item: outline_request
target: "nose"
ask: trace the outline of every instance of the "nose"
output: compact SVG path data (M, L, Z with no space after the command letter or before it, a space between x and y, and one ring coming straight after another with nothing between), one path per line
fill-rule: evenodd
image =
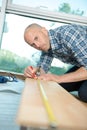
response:
M35 41L35 47L38 48L39 48L39 42L37 41Z

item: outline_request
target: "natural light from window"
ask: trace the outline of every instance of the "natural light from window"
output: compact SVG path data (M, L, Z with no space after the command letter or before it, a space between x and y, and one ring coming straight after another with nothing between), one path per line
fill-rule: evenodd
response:
M38 2L35 1L37 0L25 0L27 1L21 0L12 0L12 3L15 4L26 6L28 6L33 7L38 9L38 8L51 11L63 12L67 13L80 15L87 16L87 0L74 0L76 1L72 0L47 0L41 1L43 0L38 0Z
M24 30L29 24L33 23L37 23L45 27L49 30L49 29L58 27L59 26L64 25L61 23L59 23L41 20L36 19L32 18L28 18L21 16L11 14L7 14L6 17L5 23L4 32L3 36L1 49L9 50L10 51L18 55L18 56L25 57L32 60L32 57L34 54L34 58L33 60L35 60L35 58L39 59L40 55L40 51L37 50L28 45L24 40ZM54 59L55 62L53 62L53 65L59 66L63 66L65 64L61 62L58 63L60 64L56 64L56 59L55 61Z

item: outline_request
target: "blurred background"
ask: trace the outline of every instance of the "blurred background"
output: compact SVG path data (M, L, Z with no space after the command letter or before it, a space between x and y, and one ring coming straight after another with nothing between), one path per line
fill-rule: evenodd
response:
M41 52L31 47L25 43L23 35L24 35L24 31L27 26L32 23L38 23L43 26L47 28L48 30L63 25L67 24L74 23L80 24L87 25L87 1L85 0L38 0L38 2L35 0L0 0L0 70L6 70L21 73L23 73L25 68L26 67L30 65L35 66L39 60ZM64 73L71 67L73 67L69 64L66 64L57 59L53 59L53 63L52 61L50 72L60 75Z

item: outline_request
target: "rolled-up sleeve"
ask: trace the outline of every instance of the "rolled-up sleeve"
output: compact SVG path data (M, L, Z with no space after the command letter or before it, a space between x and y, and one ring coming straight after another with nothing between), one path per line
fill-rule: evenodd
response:
M37 64L37 66L41 66L42 69L44 69L45 73L46 71L47 73L50 68L53 58L51 51L47 52L42 52L40 59L40 60Z

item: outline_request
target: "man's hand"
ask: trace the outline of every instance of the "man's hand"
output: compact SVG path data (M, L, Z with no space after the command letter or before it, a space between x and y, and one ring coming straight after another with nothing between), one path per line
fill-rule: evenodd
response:
M53 81L58 82L58 77L60 76L52 74L48 73L49 74L43 74L37 78L39 79L49 81Z
M33 68L32 66L27 66L29 67L25 68L24 73L25 78L26 77L33 78L37 78L36 74L37 68Z
M75 71L70 73L64 74L58 76L58 75L51 74L47 73L49 74L43 74L37 78L40 79L45 80L54 81L58 83L62 83L75 82L86 80L87 80L87 70L83 67L79 68L79 69Z
M27 66L29 67L25 68L24 72L24 76L27 78L32 78L37 79L38 77L37 73L39 68L40 67L36 67L36 68L31 66ZM41 71L38 73L43 74L45 73L45 72L41 67L39 71Z

